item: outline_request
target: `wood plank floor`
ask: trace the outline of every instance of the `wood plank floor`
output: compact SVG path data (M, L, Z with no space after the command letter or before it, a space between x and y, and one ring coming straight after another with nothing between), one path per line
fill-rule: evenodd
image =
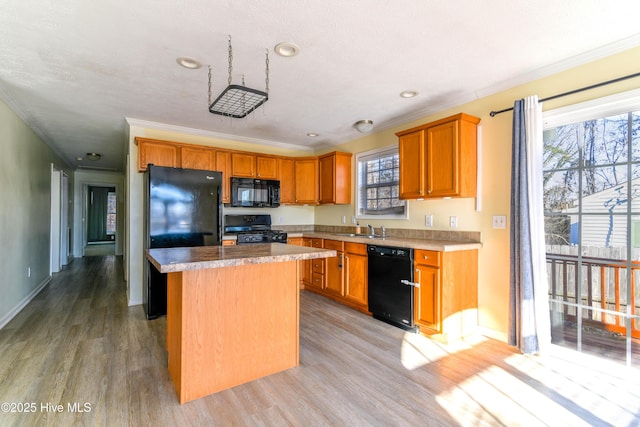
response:
M56 425L121 426L500 426L572 425L640 426L640 371L554 347L553 357L524 357L503 343L481 337L447 346L414 334L410 334L311 293L301 292L301 366L180 406L167 371L164 318L146 321L141 306L127 307L121 260L112 256L75 259L34 300L0 332L0 426ZM61 404L62 411L52 411ZM7 408L23 412L7 412Z

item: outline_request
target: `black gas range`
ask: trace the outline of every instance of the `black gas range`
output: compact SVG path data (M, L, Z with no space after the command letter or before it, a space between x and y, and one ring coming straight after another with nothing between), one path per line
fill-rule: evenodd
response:
M287 243L287 233L282 230L271 230L271 216L267 214L262 214L258 215L224 215L224 234L233 234L237 236L236 244L269 243Z

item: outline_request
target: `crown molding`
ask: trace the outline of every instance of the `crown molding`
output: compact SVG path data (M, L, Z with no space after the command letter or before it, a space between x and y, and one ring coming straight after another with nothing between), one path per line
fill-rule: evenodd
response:
M203 137L222 139L231 141L242 142L288 149L313 152L313 147L285 143L262 139L224 133L199 129L185 127L150 121L126 117L125 119L131 128L132 126L171 132Z

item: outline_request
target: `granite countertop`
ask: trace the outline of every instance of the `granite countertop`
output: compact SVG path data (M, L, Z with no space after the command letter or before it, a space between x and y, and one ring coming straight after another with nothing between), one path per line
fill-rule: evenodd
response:
M409 248L429 250L445 252L478 249L482 248L482 243L478 242L471 242L448 240L423 239L391 236L384 238L372 238L366 237L366 234L354 236L347 236L335 233L321 232L311 232L307 231L301 232L292 231L287 233L289 237L305 237L318 238L350 242Z
M335 250L320 249L277 243L264 243L258 244L231 246L207 246L176 248L166 248L150 249L146 251L146 256L161 273L166 273L201 269L229 267L254 264L304 260L308 259L334 257L338 255Z

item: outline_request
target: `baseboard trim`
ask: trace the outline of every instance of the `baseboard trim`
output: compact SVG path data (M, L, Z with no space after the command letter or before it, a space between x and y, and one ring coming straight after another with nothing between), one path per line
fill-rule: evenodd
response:
M4 316L0 320L0 329L2 329L30 302L42 291L51 280L52 276L50 275L45 278L45 280L33 290L15 307L11 310Z
M489 338L491 338L507 343L508 341L508 335L507 333L492 329L485 327L478 327L478 333Z

